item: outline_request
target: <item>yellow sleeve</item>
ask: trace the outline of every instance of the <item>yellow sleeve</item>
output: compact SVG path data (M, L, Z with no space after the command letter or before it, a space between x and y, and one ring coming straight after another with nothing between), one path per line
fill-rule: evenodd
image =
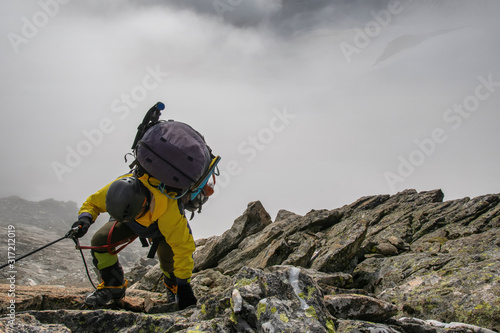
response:
M195 250L195 242L186 218L179 212L178 203L174 200L169 199L168 207L164 215L161 216L158 221L158 225L161 232L165 237L166 242L171 246L174 256L174 272L177 278L184 280L190 279L194 267L193 254Z
M106 212L106 205L105 200L107 191L109 187L109 183L108 185L88 197L81 207L79 211L79 217L84 213L88 213L92 215L92 219L94 222L100 213Z

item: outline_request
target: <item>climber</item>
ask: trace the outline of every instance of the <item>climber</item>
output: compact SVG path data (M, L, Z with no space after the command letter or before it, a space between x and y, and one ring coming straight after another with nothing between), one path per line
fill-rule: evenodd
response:
M147 174L140 175L128 174L120 177L87 198L79 211L78 220L72 225L79 228L75 236L79 238L85 235L100 213L107 212L111 216L110 221L103 225L93 236L91 240L93 263L99 271L102 281L97 288L86 296L85 303L93 307L105 305L124 297L128 282L124 277L124 273L117 256L113 251L108 251L108 234L111 238L109 245L134 236L156 240L157 250L156 250L163 275L163 282L167 288L167 295L170 301L176 301L180 310L196 304L197 300L190 285L190 280L194 264L192 255L195 249L195 243L187 220L185 216L181 200L174 200L175 192L170 197L163 194L157 187L161 182Z

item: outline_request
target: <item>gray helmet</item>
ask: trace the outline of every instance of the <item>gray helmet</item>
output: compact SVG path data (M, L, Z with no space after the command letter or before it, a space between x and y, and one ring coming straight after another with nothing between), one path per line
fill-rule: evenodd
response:
M135 220L142 211L146 211L149 206L150 196L150 192L143 183L134 176L121 178L115 181L110 185L106 195L106 207L110 216L121 222L127 222Z

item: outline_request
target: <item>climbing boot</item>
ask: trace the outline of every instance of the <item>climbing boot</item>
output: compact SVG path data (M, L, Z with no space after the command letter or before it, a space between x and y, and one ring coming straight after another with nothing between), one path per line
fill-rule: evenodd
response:
M166 293L167 295L167 299L169 303L176 302L178 301L177 292L177 283L176 279L172 279L164 275L163 278L163 282L167 289Z
M124 279L124 275L123 270L118 261L116 263L99 271L102 281L98 286L97 289L88 294L85 299L85 303L90 306L95 307L111 304L111 302L115 302L123 298L128 284L128 281Z
M128 284L128 280L125 280L124 284L120 286L106 286L103 282L96 287L98 288L88 294L85 299L85 303L89 306L94 307L104 306L118 301L124 297L126 289Z

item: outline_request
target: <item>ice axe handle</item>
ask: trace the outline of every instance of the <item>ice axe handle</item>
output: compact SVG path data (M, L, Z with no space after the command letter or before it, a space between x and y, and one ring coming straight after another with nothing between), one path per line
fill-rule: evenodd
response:
M138 131L135 138L131 149L133 150L137 147L138 142L142 137L146 131L149 127L147 126L151 123L157 123L161 114L161 111L165 109L165 105L161 102L157 102L156 104L149 109L144 118L142 122L138 127Z

